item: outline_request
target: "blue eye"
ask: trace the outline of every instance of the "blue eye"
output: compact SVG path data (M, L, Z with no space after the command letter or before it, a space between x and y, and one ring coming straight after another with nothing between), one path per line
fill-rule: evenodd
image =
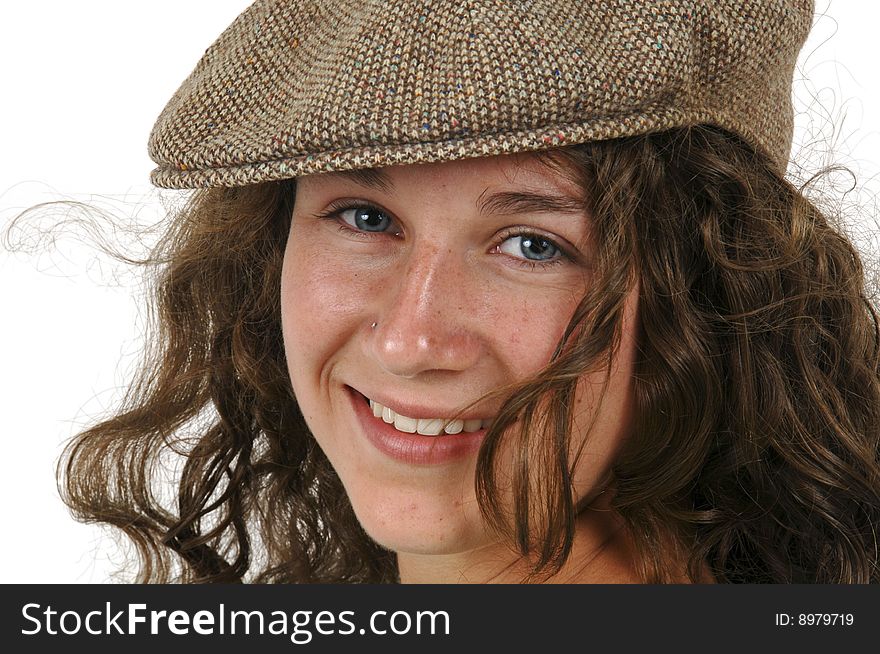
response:
M339 215L346 224L360 231L371 232L384 232L389 230L394 224L393 220L385 213L377 209L367 206L359 206L340 211Z
M524 258L531 261L544 262L554 260L560 256L561 250L556 244L549 240L534 234L524 234L507 238L499 247L499 251L518 258Z

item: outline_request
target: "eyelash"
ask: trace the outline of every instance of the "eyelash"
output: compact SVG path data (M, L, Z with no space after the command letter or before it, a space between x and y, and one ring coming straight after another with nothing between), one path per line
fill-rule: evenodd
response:
M569 262L574 262L578 259L571 255L566 248L561 245L554 239L532 229L521 227L514 227L502 232L496 244L492 247L492 251L498 250L503 242L511 238L529 236L536 236L552 244L557 250L559 254L557 258L546 261L537 261L510 256L506 257L520 267L527 270L546 269ZM346 211L356 209L367 209L381 213L391 218L390 214L384 209L371 202L360 200L356 202L346 201L333 201L325 211L315 214L318 218L338 221L338 229L342 232L368 241L378 235L387 235L387 232L370 232L354 229L341 219L341 214ZM394 236L400 235L395 232Z

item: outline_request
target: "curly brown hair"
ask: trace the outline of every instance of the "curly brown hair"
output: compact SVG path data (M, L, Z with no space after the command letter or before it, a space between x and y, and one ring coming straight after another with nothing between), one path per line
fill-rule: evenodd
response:
M548 367L513 391L489 431L478 458L476 484L483 517L514 547L531 558L535 576L559 571L571 548L578 505L572 494L568 448L571 396L584 372L607 366L619 339L625 294L639 281L634 429L615 465L613 506L624 519L641 556L640 575L645 582L672 581L671 561L684 552L690 577L697 581L704 561L720 582L795 582L860 583L880 581L876 532L880 519L880 333L876 299L868 291L860 255L845 235L767 160L738 138L718 128L699 126L575 146L541 154L544 163L578 179L587 196L596 244L595 281L581 302ZM130 537L140 556L139 581L397 582L396 556L373 542L361 528L335 472L305 425L288 378L280 324L281 265L295 197L295 179L246 187L199 190L175 217L147 263L164 264L156 288L155 328L142 365L117 414L72 439L58 467L62 497L80 520L112 524ZM502 440L530 450L530 467L516 474L512 507L499 500L496 453ZM176 485L175 507L163 501L161 480L170 470Z

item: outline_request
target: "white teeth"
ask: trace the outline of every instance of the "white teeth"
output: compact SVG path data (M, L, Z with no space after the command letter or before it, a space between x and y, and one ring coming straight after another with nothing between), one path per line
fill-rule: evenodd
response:
M426 419L422 418L416 419L401 415L373 400L369 400L369 404L374 417L379 418L389 424L393 424L396 429L405 433L417 433L430 436L437 436L444 433L451 435L463 432L472 433L488 426L492 420L471 419L467 420L435 418Z
M415 433L417 428L418 420L397 414L394 420L394 425L397 430L407 433Z
M464 420L456 419L449 422L445 427L444 431L448 434L457 434L461 432L464 425Z
M467 420L463 422L463 431L470 433L476 431L480 429L483 421L479 419L473 419L471 420Z
M417 430L419 434L435 436L440 434L443 430L443 419L419 419Z

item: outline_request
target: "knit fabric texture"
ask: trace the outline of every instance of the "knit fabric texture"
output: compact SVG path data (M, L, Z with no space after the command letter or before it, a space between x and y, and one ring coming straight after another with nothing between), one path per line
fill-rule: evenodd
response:
M779 172L787 167L793 128L791 85L796 58L812 23L813 0L553 0L487 1L449 0L257 0L213 44L161 113L149 139L149 154L158 165L150 177L155 185L172 188L237 186L315 173L527 152L704 123L732 131L771 158Z

